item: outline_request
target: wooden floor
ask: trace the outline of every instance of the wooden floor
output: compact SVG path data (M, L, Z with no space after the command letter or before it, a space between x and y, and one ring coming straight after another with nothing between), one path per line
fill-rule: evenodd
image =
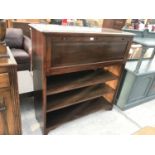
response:
M143 128L142 128L133 134L134 135L155 135L155 127L147 126Z

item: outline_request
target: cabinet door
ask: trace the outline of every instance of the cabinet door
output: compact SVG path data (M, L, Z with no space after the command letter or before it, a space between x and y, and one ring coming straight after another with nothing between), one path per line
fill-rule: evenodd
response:
M9 89L5 90L1 91L0 89L0 135L6 135L15 134L15 123L14 118L15 120L14 113L14 109L13 105L14 105L12 97Z
M153 76L154 77L151 73L151 75L147 75L141 76L136 77L135 83L132 89L131 93L129 97L129 101L135 101L143 98L146 97L150 87L153 80Z
M112 61L118 59L123 59L126 49L129 40L123 37L102 37L92 36L84 37L80 36L76 37L66 36L63 37L53 37L50 43L50 40L49 42L49 46L52 45L51 49L52 50L48 52L53 54L51 54L51 67L63 67L75 65L82 65L95 63L99 63L107 61Z
M4 99L1 95L0 98L0 134L4 134L2 135L7 134L8 134L8 129L6 117L6 107Z
M148 96L155 95L155 77L154 79L151 86L149 91Z

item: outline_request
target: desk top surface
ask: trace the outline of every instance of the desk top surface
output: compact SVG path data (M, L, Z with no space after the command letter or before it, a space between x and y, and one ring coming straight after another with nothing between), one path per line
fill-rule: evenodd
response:
M43 24L30 24L30 28L31 27L35 29L40 32L45 33L65 33L70 34L68 33L77 34L93 34L114 35L119 35L130 36L134 36L134 34L132 33L122 31L113 29L103 28L86 27L74 26L65 26L59 25Z

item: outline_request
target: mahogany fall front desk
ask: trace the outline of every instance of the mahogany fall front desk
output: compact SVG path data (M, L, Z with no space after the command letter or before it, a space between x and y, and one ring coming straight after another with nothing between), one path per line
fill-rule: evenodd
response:
M87 114L102 108L107 109L111 109L115 101L121 77L133 37L131 33L124 32L111 29L89 28L83 27L61 26L37 24L31 24L32 31L33 61L33 71L35 95L35 106L36 118L40 123L43 133L46 134L51 130L63 123Z

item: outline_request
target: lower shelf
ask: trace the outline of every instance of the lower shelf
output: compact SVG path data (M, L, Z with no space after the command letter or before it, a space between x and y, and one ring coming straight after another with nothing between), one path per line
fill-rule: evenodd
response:
M51 130L55 128L61 124L72 120L88 114L94 112L103 108L103 109L108 110L112 109L112 104L111 104L106 100L102 97L89 101L83 102L79 104L75 105L59 110L58 110L48 113L47 114L46 131L47 133Z

